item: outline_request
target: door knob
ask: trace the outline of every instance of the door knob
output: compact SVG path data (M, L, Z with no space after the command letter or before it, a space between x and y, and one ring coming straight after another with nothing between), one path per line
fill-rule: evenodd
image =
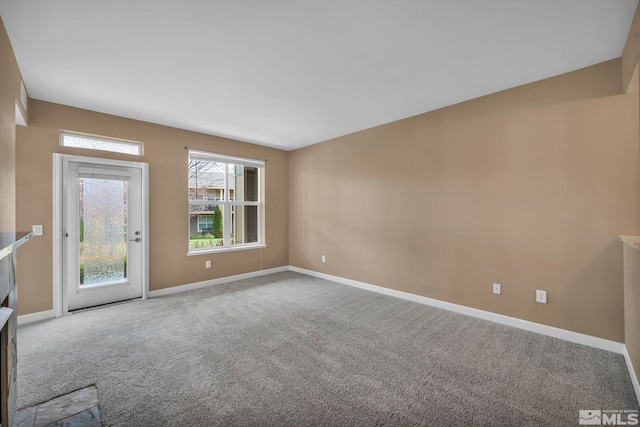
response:
M141 238L139 237L134 238L136 239L130 239L130 241L139 242L141 242Z

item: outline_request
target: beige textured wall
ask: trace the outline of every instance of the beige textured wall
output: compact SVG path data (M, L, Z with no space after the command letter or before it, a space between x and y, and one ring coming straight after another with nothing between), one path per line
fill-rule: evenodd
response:
M15 109L16 97L19 97L20 75L13 51L3 23L0 18L0 231L15 231Z
M621 60L613 61L339 138L292 152L289 159L290 211L290 264L296 266L622 342L624 338L622 249L617 235L640 233L640 180L638 136L638 94L621 94ZM535 289L548 290L548 305L535 303ZM495 296L491 291L493 281L503 284L503 295ZM321 255L327 255L327 264L321 264Z
M634 368L636 376L640 378L640 254L635 250L625 245L624 252L625 283L624 296L624 310L625 344ZM640 51L640 8L637 7L621 59L622 67L623 88L626 92L637 91L640 87L640 75L639 71Z
M150 179L150 289L154 290L280 266L288 265L288 152L201 134L40 101L30 100L29 127L18 127L16 160L17 168L17 205L18 227L30 228L32 224L44 224L45 236L32 239L22 250L21 257L38 260L37 265L24 263L18 265L19 292L18 313L24 314L52 309L52 156L54 152L148 162ZM188 243L187 154L185 146L206 151L267 160L265 171L266 248L187 257ZM59 147L59 133L61 129L139 141L144 142L144 157L140 157ZM212 269L205 269L206 259L212 259Z

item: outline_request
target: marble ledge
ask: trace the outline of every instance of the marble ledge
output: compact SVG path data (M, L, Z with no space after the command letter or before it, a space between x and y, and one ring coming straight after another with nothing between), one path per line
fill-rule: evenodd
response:
M620 235L622 236L619 236L623 243L627 244L637 250L640 250L640 236L639 236Z
M2 259L11 253L17 248L29 240L33 236L33 232L0 232L0 259Z

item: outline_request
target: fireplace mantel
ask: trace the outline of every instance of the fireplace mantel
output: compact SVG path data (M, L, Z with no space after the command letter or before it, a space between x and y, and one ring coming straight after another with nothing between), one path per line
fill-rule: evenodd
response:
M16 309L17 297L15 275L16 249L29 240L33 234L29 232L0 232L0 358L0 426L14 426L17 406L17 361L16 340L17 322Z
M11 253L17 248L23 244L31 238L33 234L32 232L0 232L0 259L2 259Z

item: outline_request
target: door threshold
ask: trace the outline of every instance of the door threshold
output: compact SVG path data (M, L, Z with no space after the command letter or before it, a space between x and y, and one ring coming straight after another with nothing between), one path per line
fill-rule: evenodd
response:
M132 302L137 301L141 301L142 299L141 297L137 297L131 299L102 304L89 307L85 307L73 310L68 310L70 311L66 314L72 314L103 308Z

